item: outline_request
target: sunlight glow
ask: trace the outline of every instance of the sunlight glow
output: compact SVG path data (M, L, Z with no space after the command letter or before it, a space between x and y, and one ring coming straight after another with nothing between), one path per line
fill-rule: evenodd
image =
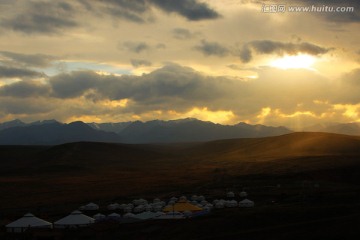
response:
M360 122L360 113L359 115L360 109L360 104L353 105L347 104L335 104L334 107L335 110L339 110L343 111L342 115L346 117L352 121L353 122Z
M196 118L203 121L210 121L215 123L226 124L232 124L235 116L233 112L231 111L220 110L216 111L212 111L210 110L206 107L202 108L195 107L189 111L185 113L179 113L175 111L168 112L174 117L171 119L192 118Z
M310 67L312 67L316 60L316 58L312 56L300 54L301 55L289 56L285 56L281 58L279 58L271 62L270 66L285 69L297 69L301 68L308 69L313 69Z

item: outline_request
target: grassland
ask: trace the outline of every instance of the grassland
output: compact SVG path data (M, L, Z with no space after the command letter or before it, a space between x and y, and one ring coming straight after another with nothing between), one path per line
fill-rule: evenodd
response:
M360 232L355 227L360 221L360 137L321 133L294 133L277 137L226 140L203 143L135 145L79 142L50 147L12 146L0 146L0 192L4 195L0 198L1 210L0 221L5 222L29 211L40 216L56 219L83 204L92 201L104 206L113 201L125 202L136 197L152 198L157 197L165 198L173 195L192 194L204 194L210 198L223 197L226 191L231 190L237 192L246 189L258 206L253 209L216 211L207 217L189 220L180 223L158 222L139 223L134 225L117 227L109 231L94 231L87 239L100 239L99 234L105 239L143 239L147 236L151 239L237 239L273 239L296 239L325 237L329 239L349 239ZM89 233L77 233L85 235Z

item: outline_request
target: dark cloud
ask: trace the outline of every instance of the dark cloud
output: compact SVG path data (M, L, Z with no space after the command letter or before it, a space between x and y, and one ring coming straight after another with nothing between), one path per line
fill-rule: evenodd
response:
M255 52L258 54L275 54L281 56L286 54L291 55L296 55L302 53L312 55L321 55L329 52L333 48L326 48L310 43L305 42L295 43L285 43L276 41L266 40L257 40L259 41L254 41L244 44L241 50L234 54L238 55L243 62L247 62L251 61L253 52Z
M78 97L84 94L88 90L92 88L96 87L97 84L101 76L93 72L89 71L78 71L67 74L63 74L57 75L51 78L50 78L49 82L53 92L53 96L60 98L73 98Z
M236 83L230 80L223 78L207 77L189 68L171 64L152 72L141 76L131 76L127 75L119 76L111 76L100 75L90 71L74 72L67 74L63 74L52 77L49 81L53 97L65 99L71 99L83 96L94 101L102 99L119 100L127 98L133 100L132 111L134 107L139 111L145 111L146 108L157 109L188 108L195 105L203 106L210 102L218 100L225 96L236 96L239 92L234 85L239 85L241 82Z
M173 12L178 14L188 19L188 20L195 21L207 19L215 19L220 17L220 15L214 10L209 7L206 3L202 3L196 0L171 0L173 1L165 0L147 0L151 3L155 5L166 12L172 13Z
M4 66L0 65L0 78L25 78L44 77L45 75L45 74L31 70L23 68L19 68L13 67Z
M44 2L46 1L37 2L27 1L22 12L21 11L16 15L12 18L8 19L3 19L1 23L3 27L22 32L30 34L35 33L45 33L49 34L54 33L58 33L62 30L68 28L76 27L78 25L74 18L75 13L75 9L67 2L63 1L54 1Z
M143 14L149 10L149 6L145 0L130 0L132 1L124 0L103 0L102 2L105 6L105 11L115 17L138 23L143 23L147 21L144 18Z
M17 82L10 85L6 85L0 88L0 96L9 96L21 98L32 97L41 96L45 96L49 94L49 89L48 85L37 83L39 82L33 81L19 81L21 82Z
M260 41L253 41L248 44L257 52L261 54L267 54L276 53L281 55L285 53L292 55L299 53L306 53L312 55L318 55L326 53L331 49L323 48L321 47L313 44L304 42L302 43L287 43L279 42L268 40L264 40Z
M124 45L123 46L129 51L136 53L140 53L151 48L147 43L143 42L126 42L122 44Z
M47 1L43 0L41 1L24 1L24 3L17 5L15 0L13 6L15 14L9 16L0 18L0 26L12 30L29 34L58 34L67 29L79 26L79 16L86 14L98 17L109 16L137 23L142 23L151 22L155 19L152 13L152 8L156 7L167 13L175 13L184 17L189 20L194 21L209 19L215 19L220 16L216 11L211 8L205 3L200 2L197 0L174 0L170 1L164 0L89 0L81 0L73 1L67 0Z
M146 0L130 0L132 1L126 0L102 0L103 3L108 4L112 8L115 6L119 7L119 8L128 10L132 12L141 13L145 12L147 11L149 6L148 5Z
M19 114L23 116L24 114L29 115L34 115L46 113L53 111L54 109L52 105L48 100L49 99L40 99L36 98L32 99L26 98L0 97L0 112L13 115L14 114Z
M1 55L6 58L7 58L6 62L11 63L9 64L13 63L17 65L21 65L27 67L46 67L50 66L52 62L56 59L56 57L48 55L40 54L24 54L5 51L0 51L0 55Z
M252 53L251 50L247 44L246 44L238 51L238 55L243 62L247 63L247 62L251 61L252 57Z
M187 29L183 28L177 28L173 29L173 34L174 38L182 40L190 39L196 37L194 36L198 35L198 33L194 33Z
M201 100L205 101L206 100L215 99L221 96L221 94L225 93L221 83L227 80L222 79L207 77L197 72L190 68L184 67L174 64L170 64L160 69L154 71L147 75L145 75L139 80L142 82L142 86L139 92L144 92L143 94L139 94L136 99L145 101L147 99L163 97L179 98L188 101Z
M202 40L200 45L195 46L195 49L201 52L205 55L209 56L213 55L216 56L223 57L229 54L229 50L227 48L216 42L209 42L205 40Z
M93 0L90 5L89 2L84 3L84 0L79 0L85 8L94 11L94 9L97 9L111 15L116 18L124 19L132 22L139 23L143 23L148 22L153 20L153 17L151 15L151 7L155 7L160 9L168 13L175 13L180 15L191 21L195 21L207 19L215 19L220 16L217 12L209 7L206 3L202 3L196 0L174 0L170 1L166 0L106 0L99 1Z
M150 66L153 64L150 61L142 59L131 59L131 64L135 67L146 66Z

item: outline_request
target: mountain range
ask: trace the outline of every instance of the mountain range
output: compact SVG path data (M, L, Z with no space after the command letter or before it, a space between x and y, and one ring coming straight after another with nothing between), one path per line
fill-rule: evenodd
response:
M166 121L157 120L145 122L138 121L130 122L108 123L94 123L74 122L67 124L53 120L39 121L27 124L19 120L16 120L0 124L0 145L53 145L71 142L87 141L98 142L131 143L135 144L142 143L162 143L185 142L212 141L211 140L239 138L251 138L282 135L293 131L283 127L272 127L261 125L252 125L244 123L240 123L235 125L224 125L189 118L185 119Z
M156 120L145 122L138 121L130 122L106 123L86 123L78 121L66 124L53 120L38 121L30 123L25 123L17 119L9 122L0 123L0 145L53 145L72 142L86 141L97 142L130 143L134 144L145 143L162 143L185 142L199 142L223 139L244 138L255 138L281 135L294 132L286 127L273 127L261 125L251 125L242 122L234 125L223 125L191 118L172 120L168 121ZM301 130L307 132L324 132L351 135L360 135L360 123L344 123L340 124L332 123L315 125Z

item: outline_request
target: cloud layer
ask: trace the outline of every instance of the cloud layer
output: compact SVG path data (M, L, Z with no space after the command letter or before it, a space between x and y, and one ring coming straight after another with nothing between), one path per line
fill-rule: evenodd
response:
M4 100L0 105L3 113L24 115L42 113L52 117L60 116L59 110L63 114L60 120L72 119L75 107L81 116L96 117L100 113L117 119L121 116L128 118L135 115L149 120L155 115L167 119L185 115L191 112L204 110L209 115L213 112L225 112L232 118L227 121L234 122L247 120L256 123L270 123L276 125L280 123L291 125L297 119L306 119L302 121L319 121L325 116L336 118L342 117L348 104L360 104L360 100L355 93L359 91L358 77L360 70L355 71L343 76L340 87L336 89L334 83L311 71L295 70L283 70L271 68L258 69L259 78L252 81L244 81L222 77L211 77L198 72L191 68L173 64L169 64L148 74L138 76L122 75L124 76L103 75L90 71L77 71L50 77L46 82L32 81L22 81L0 87L0 99ZM48 103L44 108L38 107L31 113L28 109L19 107L21 99L34 106L40 101L47 99ZM10 105L16 105L16 110L8 109ZM82 102L82 110L75 106L79 106ZM259 96L254 100L253 95ZM279 74L284 77L278 79ZM51 104L56 107L50 109Z
M6 0L0 2L0 122L20 118L25 121L46 119L94 121L98 122L136 120L171 119L189 116L231 124L242 121L254 124L287 125L360 121L359 76L360 51L359 12L347 13L298 13L268 14L261 12L262 4L278 3L278 1L188 0L34 0ZM359 8L359 1L291 0L287 5L309 5L353 6Z

